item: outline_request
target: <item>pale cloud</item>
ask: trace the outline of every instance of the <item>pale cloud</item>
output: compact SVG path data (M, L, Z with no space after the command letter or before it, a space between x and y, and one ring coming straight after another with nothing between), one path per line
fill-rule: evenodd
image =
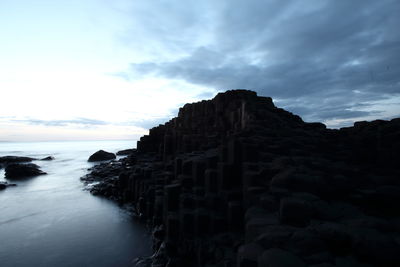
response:
M71 126L63 127L48 125L38 125L14 123L7 122L9 123L2 123L0 129L0 141L49 141L72 140L138 140L140 136L145 135L148 131L134 126L102 125L88 128L84 127L77 127Z
M399 17L400 5L396 0L374 0L337 1L331 0L289 1L267 0L181 1L79 0L63 1L42 0L37 2L23 1L2 1L0 11L0 32L2 39L0 46L0 87L2 102L0 109L0 139L31 137L90 139L90 134L97 138L128 138L129 134L146 133L147 129L177 115L177 109L183 104L211 98L219 91L238 88L253 89L261 95L273 97L276 104L300 115L307 121L322 121L333 127L345 126L362 119L391 118L400 114L400 47Z
M138 80L127 81L110 75L101 75L81 72L75 73L60 73L56 72L43 74L34 72L25 74L21 80L16 79L4 85L8 88L7 99L0 107L0 114L4 116L11 116L26 117L28 114L30 118L40 120L58 120L65 121L82 117L94 120L114 122L132 121L138 119L142 120L156 116L172 116L172 110L183 103L198 100L195 96L201 86L187 84L186 82L169 79L148 77Z
M107 125L108 123L104 121L90 119L84 118L76 118L78 119L64 120L49 120L27 119L13 119L9 120L9 121L22 124L39 125L50 126L64 126L75 125L87 127L90 126L94 126Z

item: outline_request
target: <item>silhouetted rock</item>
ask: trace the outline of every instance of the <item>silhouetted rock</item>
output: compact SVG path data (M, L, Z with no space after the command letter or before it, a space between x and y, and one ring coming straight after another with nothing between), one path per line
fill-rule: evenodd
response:
M50 161L56 159L52 156L48 156L48 157L43 158L40 160L45 161Z
M0 190L3 190L7 188L8 187L12 186L16 186L16 184L12 183L4 182L0 182Z
M6 166L5 171L5 177L8 179L15 179L29 177L41 175L46 174L46 173L40 170L38 165L32 163L22 164L13 163Z
M148 135L142 137L137 145L137 150L122 159L94 166L82 180L91 186L91 192L120 202L135 204L137 215L154 228L153 240L154 256L148 260L155 266L228 266L252 267L271 266L345 266L351 265L400 266L400 260L398 256L400 235L400 210L397 206L400 200L400 118L389 121L358 122L355 126L337 130L327 129L322 123L305 123L300 117L274 106L271 98L257 96L255 92L243 90L232 90L217 95L214 99L185 105L180 109L177 117L150 130Z
M258 262L258 266L285 267L293 267L291 266L305 267L307 266L300 258L293 254L287 251L281 249L275 248L267 250L259 257Z
M30 162L36 159L28 157L10 156L2 156L4 157L0 157L0 164L20 163L25 162Z
M312 207L308 201L296 198L282 198L280 202L280 209L279 214L281 223L300 226L304 226L308 224L313 215L313 211Z
M90 162L100 161L109 160L115 159L116 157L114 153L107 152L103 150L99 150L90 156L88 160Z
M125 155L129 155L135 152L137 150L135 149L126 149L124 150L119 151L115 154L117 155L121 155L119 156Z

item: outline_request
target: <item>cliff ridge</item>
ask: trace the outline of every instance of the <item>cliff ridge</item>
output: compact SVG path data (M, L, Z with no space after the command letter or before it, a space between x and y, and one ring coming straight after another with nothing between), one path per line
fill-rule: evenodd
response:
M327 129L323 123L306 123L298 116L275 106L270 97L260 97L254 92L246 90L232 90L217 95L214 99L185 105L180 109L177 117L152 129L138 141L137 149L124 159L96 166L83 180L87 182L101 181L91 189L92 193L105 196L126 203L134 203L138 214L153 228L153 248L155 253L151 259L139 261L138 266L151 262L155 266L331 266L357 265L370 266L400 266L400 211L397 206L400 200L400 118L389 121L358 122L352 127L337 130Z

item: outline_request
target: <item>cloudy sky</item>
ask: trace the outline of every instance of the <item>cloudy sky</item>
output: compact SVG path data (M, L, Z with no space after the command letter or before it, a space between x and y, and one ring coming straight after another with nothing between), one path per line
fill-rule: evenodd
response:
M23 140L137 139L150 128L176 115L178 107L185 103L211 98L218 92L238 88L255 90L260 95L273 97L275 104L302 116L305 121L322 121L330 127L347 126L358 120L400 117L400 2L396 0L309 0L305 1L275 0L187 0L183 1L167 0L0 0L0 141Z

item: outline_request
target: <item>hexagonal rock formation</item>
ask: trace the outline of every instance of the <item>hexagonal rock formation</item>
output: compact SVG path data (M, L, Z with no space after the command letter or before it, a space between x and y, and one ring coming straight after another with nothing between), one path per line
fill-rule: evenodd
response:
M255 92L243 90L234 90L218 94L214 99L186 105L180 109L178 116L165 124L151 129L149 135L142 137L137 145L137 150L125 158L115 162L94 167L91 173L81 179L89 181L100 180L100 184L93 187L92 192L123 202L134 203L138 214L153 227L154 253L152 260L154 266L293 266L333 266L337 265L390 266L400 266L400 210L397 206L400 200L400 118L388 121L359 122L352 127L335 130L327 129L322 123L304 123L301 118L275 106L270 98L257 96Z

